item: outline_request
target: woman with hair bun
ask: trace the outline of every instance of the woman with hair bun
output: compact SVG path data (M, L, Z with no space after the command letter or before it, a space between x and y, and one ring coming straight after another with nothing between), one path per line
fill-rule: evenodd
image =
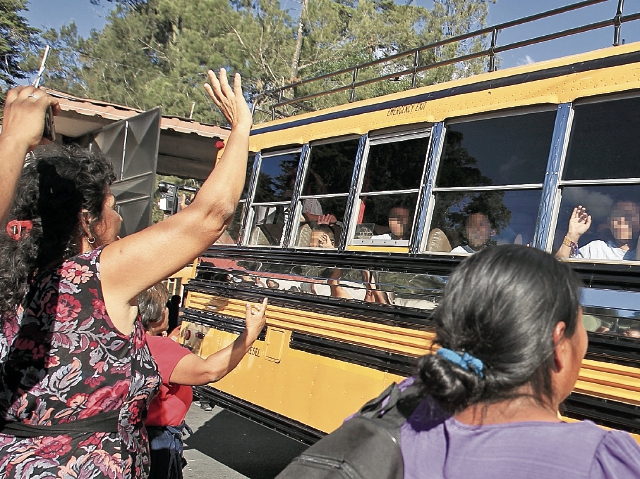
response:
M149 472L149 444L143 421L148 404L158 389L160 377L145 340L145 332L138 318L137 294L182 268L218 239L231 220L244 184L252 117L242 93L240 77L236 75L232 89L228 82L223 68L219 80L211 70L206 90L232 127L224 152L189 208L164 221L119 240L121 221L110 186L115 179L110 161L89 151L72 147L49 146L39 150L25 163L8 221L0 231L0 476L4 478L47 477L144 478ZM32 122L42 118L33 112Z
M535 478L623 478L640 477L640 447L627 432L604 430L589 421L566 423L558 417L558 408L574 387L587 347L587 334L581 320L580 282L569 267L543 251L516 245L506 245L484 250L465 260L452 274L445 288L443 299L434 314L438 351L421 359L414 385L426 397L401 429L401 444L407 479L434 478L462 479Z

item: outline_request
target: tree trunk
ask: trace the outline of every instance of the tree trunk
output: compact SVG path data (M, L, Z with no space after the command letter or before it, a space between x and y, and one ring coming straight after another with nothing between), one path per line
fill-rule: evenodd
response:
M289 83L293 83L297 80L299 63L302 45L303 37L304 18L306 14L308 0L303 0L302 3L299 19L298 26L296 44L291 65L291 71Z

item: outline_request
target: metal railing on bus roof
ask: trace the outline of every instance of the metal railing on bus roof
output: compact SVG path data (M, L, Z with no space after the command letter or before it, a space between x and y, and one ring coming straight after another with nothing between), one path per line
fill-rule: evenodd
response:
M624 0L618 0L616 14L612 18L500 46L497 43L498 33L503 30L567 12L605 2L606 0L586 0L515 20L491 26L429 44L351 67L303 80L258 94L254 101L254 111L257 104L267 98L275 99L275 103L270 106L272 120L276 119L277 114L283 117L288 116L277 111L279 107L294 105L307 112L315 109L302 102L325 96L350 90L349 102L355 101L356 88L392 79L396 80L411 74L411 88L417 88L418 73L429 70L482 57L488 57L488 71L494 71L496 67L495 59L497 54L516 49L606 27L614 26L614 46L619 45L621 24L640 19L640 12L627 15L623 15ZM420 66L420 53L476 37L480 37L491 34L490 47L480 51L450 58ZM303 86L333 78L344 74L351 74L352 80L349 84L318 92L306 94L298 97L286 98L285 92ZM358 80L358 74L362 69L413 56L413 66L407 69L363 80Z

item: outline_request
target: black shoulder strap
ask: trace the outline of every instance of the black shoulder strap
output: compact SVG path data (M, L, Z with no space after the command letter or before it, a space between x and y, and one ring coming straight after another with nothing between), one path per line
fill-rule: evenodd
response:
M398 429L404 423L417 407L424 398L419 392L416 386L412 385L401 390L397 383L393 383L377 397L364 404L356 416L358 416L370 419L381 419L385 426L390 429Z

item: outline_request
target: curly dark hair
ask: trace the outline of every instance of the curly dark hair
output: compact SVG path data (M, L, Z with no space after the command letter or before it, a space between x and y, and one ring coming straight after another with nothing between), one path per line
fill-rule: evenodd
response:
M2 225L0 233L0 313L4 313L19 304L27 290L29 282L37 272L51 267L65 259L80 253L80 240L83 233L81 221L81 213L87 210L90 221L89 227L101 220L102 208L107 196L108 188L116 178L111 163L105 156L74 145L61 146L52 144L37 149L26 161L8 220L30 220L33 224L31 231L16 241L6 232L6 223Z

